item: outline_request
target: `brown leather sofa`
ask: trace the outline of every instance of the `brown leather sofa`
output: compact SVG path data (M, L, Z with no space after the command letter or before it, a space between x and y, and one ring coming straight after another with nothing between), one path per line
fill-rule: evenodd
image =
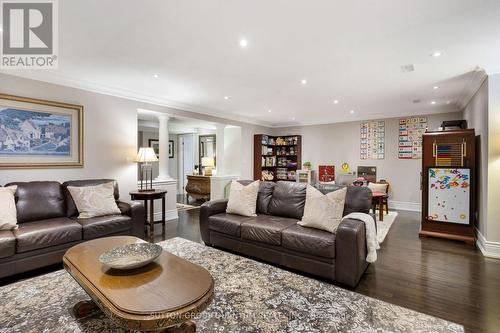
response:
M61 262L64 254L67 249L81 242L96 238L115 235L132 235L142 238L144 237L145 213L143 204L135 202L127 203L118 200L119 196L118 185L116 181L108 179L95 179L93 180L83 180L69 181L62 184L52 181L16 182L5 185L18 185L15 196L17 209L18 229L11 231L0 231L0 278L12 275ZM114 182L114 195L118 206L122 214L84 219L77 219L78 211L66 186L85 186L101 184L108 182Z
M206 202L201 206L200 217L200 229L202 238L206 245L221 248L331 280L352 287L356 286L367 267L366 257L367 253L364 222L348 219L340 223L335 234L316 229L303 227L297 224L303 215L306 193L306 184L278 181L277 183L269 182L261 182L257 203L257 217L247 217L226 213L227 199ZM372 193L368 188L349 186L347 191L344 215L354 212L369 213L372 200ZM247 184L251 181L239 181L243 184Z

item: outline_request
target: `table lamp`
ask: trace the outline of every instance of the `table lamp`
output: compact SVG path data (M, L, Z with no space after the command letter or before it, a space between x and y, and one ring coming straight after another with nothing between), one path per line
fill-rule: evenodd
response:
M135 161L140 164L141 172L140 181L141 183L139 191L154 191L152 184L152 162L156 162L159 161L153 148L149 147L141 147L138 153ZM149 172L149 188L148 185L148 170ZM145 177L145 187L142 185Z
M202 165L204 168L204 175L207 176L212 176L212 168L214 167L215 163L214 158L212 157L203 157L202 160Z

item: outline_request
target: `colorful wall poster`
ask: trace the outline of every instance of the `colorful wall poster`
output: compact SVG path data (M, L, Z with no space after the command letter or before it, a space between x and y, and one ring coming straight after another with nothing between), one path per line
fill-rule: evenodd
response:
M411 117L400 119L399 124L399 138L398 159L422 159L422 135L426 132L428 125L426 117Z
M470 169L462 168L429 168L428 175L428 220L435 222L444 222L462 224L470 224L470 198L471 190Z
M385 121L368 121L360 124L360 157L362 160L373 159L371 160L385 159Z
M319 167L318 178L320 182L330 182L335 180L335 166L333 165L320 165Z

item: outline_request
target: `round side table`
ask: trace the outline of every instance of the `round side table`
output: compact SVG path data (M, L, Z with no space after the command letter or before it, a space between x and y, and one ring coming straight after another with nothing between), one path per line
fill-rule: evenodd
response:
M154 226L155 222L154 215L154 200L161 199L162 201L162 217L161 221L163 230L165 233L165 213L166 205L165 196L167 192L166 190L153 190L149 191L134 191L130 192L131 200L143 200L145 208L145 223L148 224L147 220L148 210L148 201L149 203L149 237L151 241L154 241Z

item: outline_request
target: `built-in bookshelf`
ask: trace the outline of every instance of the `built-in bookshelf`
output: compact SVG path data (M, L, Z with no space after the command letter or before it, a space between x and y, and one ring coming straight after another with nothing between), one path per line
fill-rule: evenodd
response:
M296 181L296 172L301 166L301 135L271 136L262 134L254 135L254 180L267 180L276 181L280 180L291 181Z

